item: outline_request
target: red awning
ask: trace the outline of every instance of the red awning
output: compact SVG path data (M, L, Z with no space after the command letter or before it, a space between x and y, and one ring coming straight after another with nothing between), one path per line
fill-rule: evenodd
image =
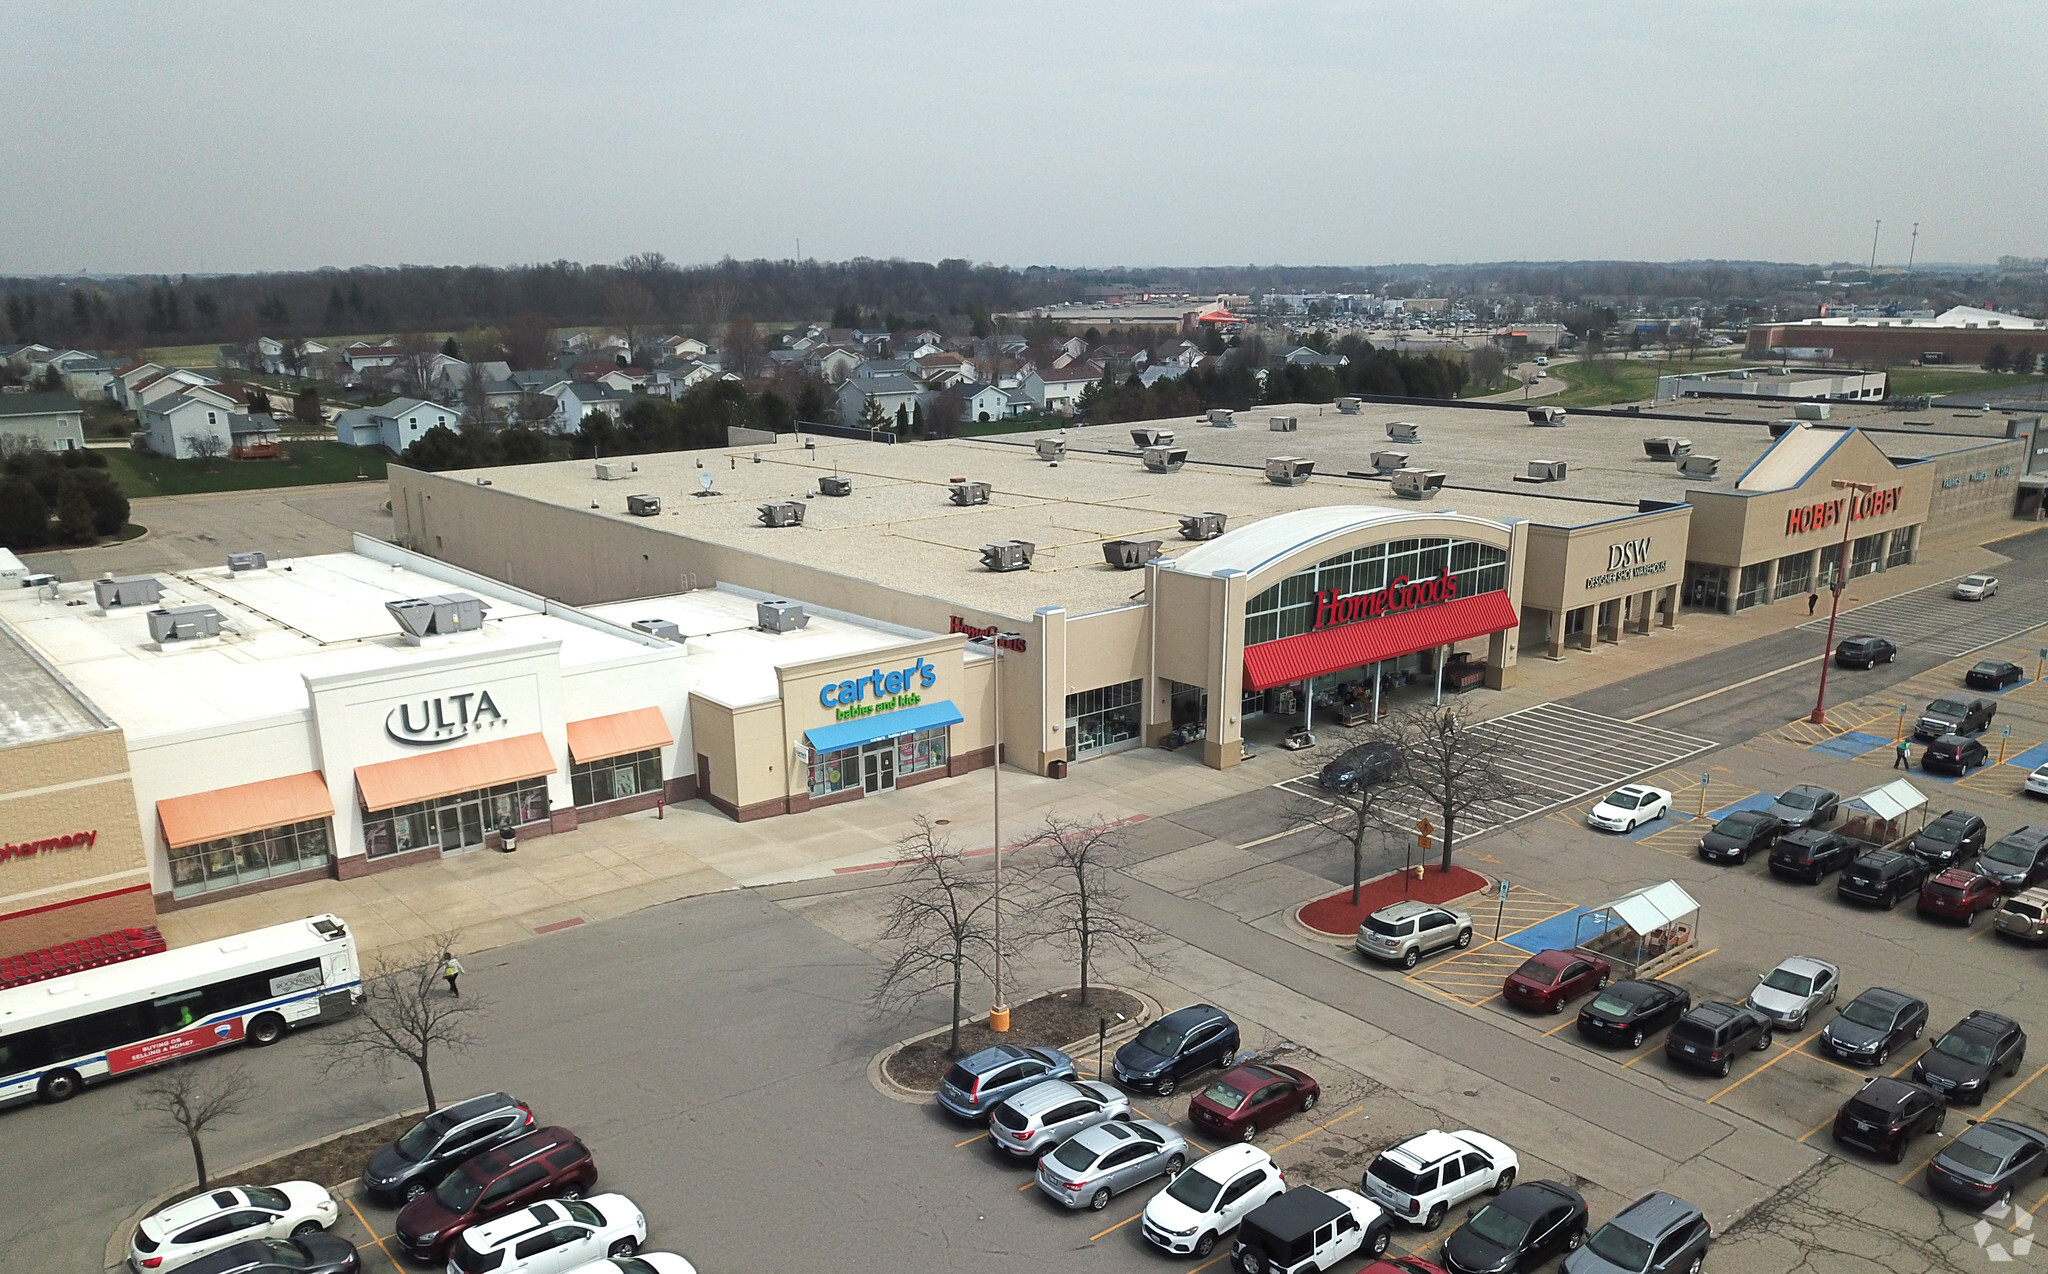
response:
M1250 646L1245 651L1245 687L1250 690L1264 690L1516 627L1519 621L1506 591L1495 591L1369 620L1361 621Z

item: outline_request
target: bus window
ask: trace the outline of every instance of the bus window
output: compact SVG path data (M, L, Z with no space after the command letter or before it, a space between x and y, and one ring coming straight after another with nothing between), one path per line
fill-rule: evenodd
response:
M156 1034L180 1031L197 1024L204 1011L204 991L191 990L156 999L152 1004Z
M53 1055L48 1028L38 1028L0 1038L0 1076L7 1076L46 1065L52 1060Z

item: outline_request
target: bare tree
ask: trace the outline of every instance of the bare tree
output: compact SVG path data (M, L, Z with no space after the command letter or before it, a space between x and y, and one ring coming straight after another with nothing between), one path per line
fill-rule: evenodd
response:
M1457 817L1476 806L1512 802L1524 794L1524 788L1504 768L1516 744L1505 731L1480 729L1470 708L1459 702L1413 708L1393 718L1393 736L1405 759L1402 785L1438 814L1442 848L1440 871L1450 870Z
M506 356L514 368L522 370L536 370L549 366L553 358L552 332L544 315L529 312L515 320L505 334Z
M417 1069L429 1111L437 1107L431 1067L438 1052L460 1054L477 1045L476 1019L488 1011L488 1001L473 995L457 997L442 985L442 962L438 953L458 949L458 933L436 933L423 940L421 953L410 957L381 951L369 961L362 983L364 996L357 1012L331 1031L323 1033L322 1042L329 1050L324 1069L331 1071L370 1065L382 1072L398 1061Z
M226 454L229 448L229 443L217 434L209 432L194 432L186 435L183 440L185 448L193 457L203 461L207 470L212 471L214 461Z
M487 389L480 364L472 361L468 366L462 393L464 406L463 423L468 428L486 428L499 423L500 417L498 412L489 401Z
M626 341L629 362L638 363L640 342L647 334L647 328L657 317L656 303L650 290L638 279L618 277L605 285L604 295L607 314Z
M1473 382L1480 387L1491 389L1501 380L1507 362L1505 352L1499 347L1490 343L1473 350L1468 357L1467 363Z
M430 335L422 333L407 333L398 337L396 342L401 352L399 368L409 393L417 397L431 397L431 381L434 362L441 352L439 346Z
M221 1064L209 1066L194 1059L167 1064L151 1074L137 1090L134 1101L136 1111L157 1116L159 1125L181 1132L187 1139L193 1155L198 1187L203 1190L210 1184L201 1135L218 1124L240 1113L259 1092L244 1066Z
M993 873L964 861L925 813L914 816L912 831L897 842L906 878L882 922L879 936L894 952L869 995L870 1008L877 1013L903 1010L932 992L951 990L951 1029L947 1053L958 1056L965 978L970 971L991 982L996 953Z
M1374 752L1352 757L1353 746L1335 744L1306 754L1302 780L1318 783L1331 765L1347 761L1356 763L1356 778L1333 788L1320 788L1317 795L1296 794L1286 812L1290 827L1313 832L1315 842L1347 848L1351 856L1351 905L1358 905L1363 881L1367 847L1404 834L1403 819L1388 807L1388 798L1405 787L1399 752Z
M763 342L754 323L750 320L742 318L733 320L727 325L722 342L721 365L724 370L739 376L743 380L751 379L759 370L765 356Z
M1160 935L1129 916L1124 893L1114 883L1113 871L1126 848L1120 828L1097 814L1093 822L1082 822L1051 811L1024 848L1043 852L1046 857L1035 878L1030 921L1025 927L1030 936L1048 938L1077 960L1081 1005L1088 1005L1093 961L1099 951L1117 951L1146 963Z

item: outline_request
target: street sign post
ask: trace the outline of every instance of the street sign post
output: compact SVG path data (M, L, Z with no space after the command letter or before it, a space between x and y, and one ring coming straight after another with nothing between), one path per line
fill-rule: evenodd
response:
M1510 883L1508 878L1503 876L1499 883L1496 925L1494 939L1498 940L1500 936L1504 914L1504 905L1510 889Z

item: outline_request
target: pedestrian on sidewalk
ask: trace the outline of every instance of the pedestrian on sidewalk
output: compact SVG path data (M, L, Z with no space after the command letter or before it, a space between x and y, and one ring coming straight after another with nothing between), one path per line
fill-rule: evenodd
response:
M460 961L449 951L444 951L442 956L443 968L442 974L452 995L460 999L458 979L465 971Z
M1809 596L1808 602L1810 618L1815 613L1819 599L1818 592L1812 592Z
M1902 736L1895 743L1895 752L1894 769L1901 768L1911 769L1910 758L1910 744L1907 739Z

